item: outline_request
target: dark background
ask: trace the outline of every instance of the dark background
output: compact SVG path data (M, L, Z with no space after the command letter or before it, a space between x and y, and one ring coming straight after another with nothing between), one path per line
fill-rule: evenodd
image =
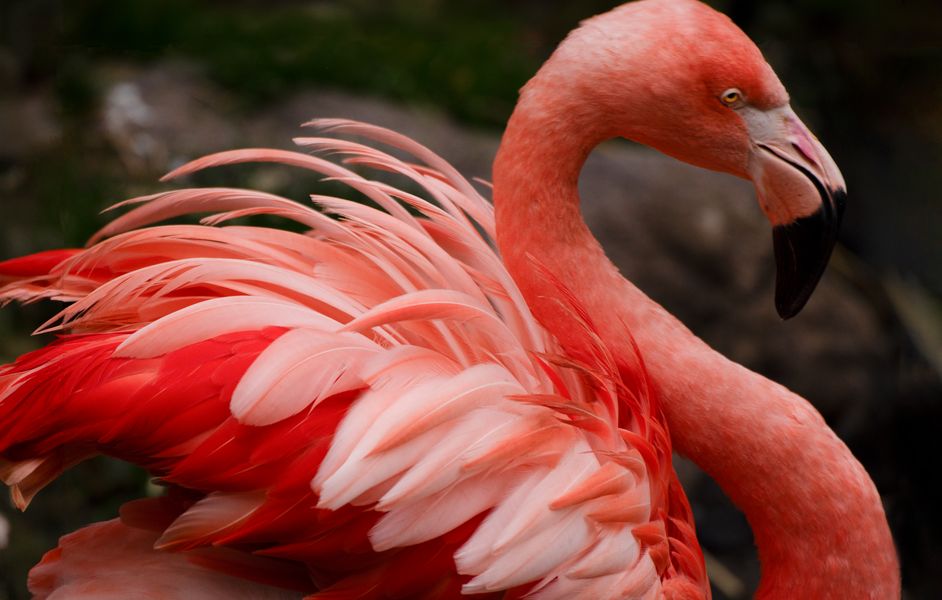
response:
M617 2L388 0L238 2L7 0L0 7L0 258L63 245L79 245L107 219L97 211L119 199L160 189L155 179L179 158L268 137L268 129L290 127L313 114L297 117L283 106L301 104L311 90L374 99L407 112L443 118L471 136L495 138L512 109L517 90L579 20L612 7ZM697 289L672 286L643 266L624 266L625 272L720 350L799 391L816 404L871 472L884 498L901 556L907 598L942 598L937 570L942 561L939 477L942 344L942 4L935 0L717 1L710 4L730 15L759 45L793 96L793 104L842 166L851 197L829 286L835 312L821 308L784 326L772 320L767 278L759 275L762 318L747 322L729 320L748 312L735 303L737 277L705 267L692 272L698 286L724 304L715 311L690 300ZM98 459L71 471L38 498L25 515L14 514L7 502L0 509L11 523L10 546L0 552L0 598L24 598L25 572L60 535L90 521L111 518L122 501L148 492L145 475L119 463ZM747 597L756 579L754 551L745 524L707 480L690 473L692 499L705 549L737 581L718 584L717 597ZM0 359L8 360L42 342L27 335L52 310L51 306L9 307L0 312ZM207 119L174 123L185 111L143 116L130 126L120 121L136 114L128 82L157 108L164 93L188 99ZM275 178L262 181L301 200L313 182ZM769 327L795 339L779 355L755 346L772 345ZM463 146L457 135L430 145L450 158L461 155ZM244 184L247 176L227 170L219 181ZM684 257L683 244L668 244L659 251ZM154 147L130 130L158 136ZM798 367L781 364L794 354Z

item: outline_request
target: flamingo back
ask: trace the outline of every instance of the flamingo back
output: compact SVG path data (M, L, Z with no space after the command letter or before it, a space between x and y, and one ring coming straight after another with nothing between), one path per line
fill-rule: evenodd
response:
M634 374L619 372L574 295L559 281L559 302L576 317L585 340L582 351L567 355L533 317L494 248L493 206L445 161L407 137L375 126L340 120L310 122L325 134L295 140L301 147L345 156L344 165L301 152L255 148L215 154L182 166L167 177L182 177L208 167L247 162L272 162L310 169L363 195L370 203L313 195L322 211L264 192L227 188L180 189L128 200L117 206L130 208L95 235L87 249L46 253L0 263L0 300L28 302L47 298L70 303L38 331L60 333L60 339L0 369L0 473L20 508L65 468L99 452L144 466L169 489L166 497L126 505L121 521L99 524L64 539L56 554L35 568L31 586L47 592L82 570L69 561L79 549L113 537L129 556L210 570L205 585L217 585L218 572L278 584L273 564L284 565L284 587L320 598L496 597L598 598L704 597L709 591L686 500L672 471L669 439L639 356ZM299 222L305 233L230 222L258 214ZM363 175L376 170L405 177L406 190ZM199 225L153 224L191 213L210 213ZM333 134L353 135L392 148L388 151ZM180 577L197 577L189 567Z

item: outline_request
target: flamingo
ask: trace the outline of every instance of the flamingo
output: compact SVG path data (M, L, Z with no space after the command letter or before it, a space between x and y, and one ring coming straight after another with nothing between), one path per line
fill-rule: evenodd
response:
M264 148L222 152L187 163L165 177L179 178L209 167L261 160L314 170L363 194L373 205L313 195L322 211L264 192L225 188L180 189L127 200L128 210L97 233L86 248L48 251L0 263L3 301L57 300L69 304L38 330L61 336L0 370L0 472L20 509L64 469L98 452L133 462L154 473L166 494L125 504L119 518L68 534L30 573L29 586L38 598L452 598L709 598L709 586L688 503L672 467L671 450L690 457L717 481L752 524L762 566L759 598L895 598L901 595L896 554L877 491L864 469L806 400L718 354L618 273L581 219L576 179L593 146L614 136L635 140L686 162L752 180L772 228L777 265L776 308L787 319L806 303L827 262L844 206L845 184L832 158L790 108L787 93L754 44L727 18L695 0L641 0L588 20L570 35L522 91L493 166L493 206L442 158L400 134L376 126L337 119L311 121L318 133L294 140L304 149L344 155L345 165L308 153ZM262 213L303 224L306 233L227 222ZM200 225L153 225L173 216L209 212ZM406 190L363 175L373 168L409 180Z

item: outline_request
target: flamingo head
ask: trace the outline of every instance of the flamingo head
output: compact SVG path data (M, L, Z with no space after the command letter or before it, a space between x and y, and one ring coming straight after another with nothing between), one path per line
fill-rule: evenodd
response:
M777 269L775 304L781 318L791 318L803 308L823 273L836 240L846 198L845 181L831 156L792 110L786 90L755 45L729 18L694 0L642 0L585 21L557 51L556 68L571 81L578 80L574 96L608 121L599 135L627 137L689 163L749 179L754 183L761 208L771 223Z

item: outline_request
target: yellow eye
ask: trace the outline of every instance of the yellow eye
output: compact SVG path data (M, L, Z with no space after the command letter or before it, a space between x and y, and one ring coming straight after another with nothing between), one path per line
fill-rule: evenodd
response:
M721 102L728 107L732 107L737 105L742 102L742 93L737 89L733 88L725 91L720 97Z

